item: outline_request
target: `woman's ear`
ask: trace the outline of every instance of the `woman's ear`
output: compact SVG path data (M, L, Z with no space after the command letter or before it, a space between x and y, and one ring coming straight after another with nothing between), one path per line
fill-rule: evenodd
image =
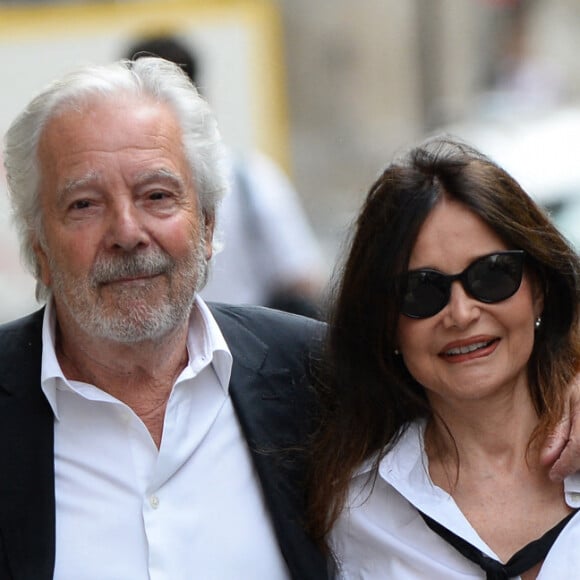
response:
M532 302L533 309L534 313L534 319L537 320L541 316L544 309L544 293L545 291L543 286L536 275L531 275L530 278L531 282Z

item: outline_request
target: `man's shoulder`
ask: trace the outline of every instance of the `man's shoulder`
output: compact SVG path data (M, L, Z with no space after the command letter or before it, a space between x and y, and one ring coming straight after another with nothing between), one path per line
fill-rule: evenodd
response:
M271 336L280 340L314 340L322 338L327 326L322 322L307 317L260 306L244 305L234 305L218 303L208 303L209 308L220 326L227 324L240 327L265 337Z
M9 322L0 325L0 390L4 389L12 393L17 386L20 393L26 392L22 385L35 387L40 376L40 368L42 352L42 337L43 309L25 317Z
M326 325L319 321L302 316L258 306L239 306L211 303L209 307L234 357L238 360L253 360L255 364L267 351L269 364L285 368L302 369L308 361L317 360L323 347Z
M44 309L41 309L37 311L21 318L0 324L0 343L1 351L4 351L4 347L14 343L14 340L20 337L27 339L41 335Z

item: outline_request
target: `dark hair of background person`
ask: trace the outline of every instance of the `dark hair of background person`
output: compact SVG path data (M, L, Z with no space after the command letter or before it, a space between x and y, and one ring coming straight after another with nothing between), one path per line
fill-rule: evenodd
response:
M176 37L169 35L159 35L161 36L144 37L136 41L127 48L125 52L125 58L132 60L145 56L157 56L164 59L179 65L184 71L193 83L197 87L199 72L199 66L197 60L190 49Z
M410 256L420 228L433 207L446 195L464 204L477 215L511 248L526 250L526 268L539 284L544 294L544 310L528 367L531 395L540 420L530 442L543 438L561 416L568 387L578 368L580 352L578 327L579 261L576 253L543 212L511 176L486 157L467 145L449 138L435 138L410 151L405 157L389 166L372 186L356 222L349 254L342 268L337 271L326 356L320 371L319 395L321 406L320 428L313 441L309 487L309 528L321 546L344 505L352 473L364 461L374 457L374 468L413 420L432 415L423 387L410 376L400 356L395 355L400 295L397 279L407 270Z

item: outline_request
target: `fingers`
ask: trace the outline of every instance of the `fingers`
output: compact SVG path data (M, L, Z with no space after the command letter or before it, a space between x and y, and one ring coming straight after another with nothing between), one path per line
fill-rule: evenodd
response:
M554 462L549 472L549 477L554 481L560 481L565 477L580 470L580 382L577 377L571 386L569 403L566 407L563 417L554 430L548 437L542 450L540 459L543 464L547 466Z
M549 474L550 478L556 481L562 479L563 474L567 474L567 470L570 460L568 448L571 423L569 412L566 410L566 415L547 437L542 448L540 456L540 461L543 465L548 466L552 465Z
M549 472L549 476L552 481L561 481L567 476L577 472L580 470L580 440L571 438L566 443L564 449L559 457L552 466Z

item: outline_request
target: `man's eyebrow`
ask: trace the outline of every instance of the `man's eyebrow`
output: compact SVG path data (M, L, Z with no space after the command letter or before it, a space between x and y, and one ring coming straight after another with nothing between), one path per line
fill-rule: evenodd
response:
M93 170L80 177L67 179L62 186L57 191L57 202L61 202L70 194L78 190L94 184L98 182L100 177L99 172Z
M159 181L169 183L175 187L179 191L184 191L186 188L186 184L182 176L166 168L159 168L146 171L137 175L136 182L140 185L145 185Z

